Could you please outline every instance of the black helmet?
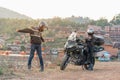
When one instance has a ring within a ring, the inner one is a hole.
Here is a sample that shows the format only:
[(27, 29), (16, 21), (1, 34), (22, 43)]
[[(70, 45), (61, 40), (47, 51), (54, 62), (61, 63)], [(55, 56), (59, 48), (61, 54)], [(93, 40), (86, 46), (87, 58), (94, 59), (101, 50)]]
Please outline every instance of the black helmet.
[(87, 30), (88, 35), (90, 35), (94, 34), (94, 29), (91, 28)]

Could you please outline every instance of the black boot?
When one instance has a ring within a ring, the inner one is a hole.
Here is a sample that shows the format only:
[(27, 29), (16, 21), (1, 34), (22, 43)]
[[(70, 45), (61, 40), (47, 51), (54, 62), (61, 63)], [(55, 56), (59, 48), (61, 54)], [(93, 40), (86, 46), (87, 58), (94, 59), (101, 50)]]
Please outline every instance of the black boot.
[(90, 64), (88, 68), (89, 71), (93, 71), (93, 64)]
[(31, 69), (31, 65), (28, 65), (28, 69), (30, 70)]
[(42, 65), (40, 71), (41, 72), (45, 71), (44, 70), (44, 67)]

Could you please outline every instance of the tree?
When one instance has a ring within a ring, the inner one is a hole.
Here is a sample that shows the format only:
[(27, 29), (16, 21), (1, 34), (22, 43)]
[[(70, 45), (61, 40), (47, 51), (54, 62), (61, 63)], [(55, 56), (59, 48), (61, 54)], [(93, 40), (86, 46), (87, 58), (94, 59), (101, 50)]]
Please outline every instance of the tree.
[(100, 18), (100, 19), (96, 21), (96, 25), (99, 26), (103, 27), (104, 29), (105, 26), (109, 26), (109, 24), (108, 20), (104, 18)]
[(115, 16), (114, 16), (112, 20), (109, 22), (115, 25), (120, 25), (120, 14), (119, 14)]

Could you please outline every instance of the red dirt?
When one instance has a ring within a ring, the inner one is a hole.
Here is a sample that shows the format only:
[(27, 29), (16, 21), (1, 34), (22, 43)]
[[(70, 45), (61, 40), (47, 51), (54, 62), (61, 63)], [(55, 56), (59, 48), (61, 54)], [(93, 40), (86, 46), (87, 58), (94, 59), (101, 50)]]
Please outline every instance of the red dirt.
[(59, 68), (59, 66), (51, 66), (45, 67), (45, 71), (43, 72), (39, 72), (39, 68), (34, 68), (33, 66), (32, 70), (27, 70), (27, 67), (26, 67), (23, 69), (14, 70), (12, 74), (6, 74), (0, 75), (0, 80), (120, 80), (120, 62), (96, 62), (95, 67), (94, 65), (94, 70), (92, 71), (82, 70), (81, 66), (69, 65), (67, 67), (64, 71), (61, 71)]

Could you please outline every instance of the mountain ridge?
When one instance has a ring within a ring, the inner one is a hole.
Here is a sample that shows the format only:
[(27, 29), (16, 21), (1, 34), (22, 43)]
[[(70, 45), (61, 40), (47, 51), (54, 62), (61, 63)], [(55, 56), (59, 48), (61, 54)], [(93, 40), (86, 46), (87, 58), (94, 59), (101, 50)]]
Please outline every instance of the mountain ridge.
[(14, 18), (19, 19), (32, 19), (32, 18), (27, 16), (23, 14), (21, 14), (12, 10), (2, 7), (0, 7), (0, 18), (11, 18), (16, 19)]

